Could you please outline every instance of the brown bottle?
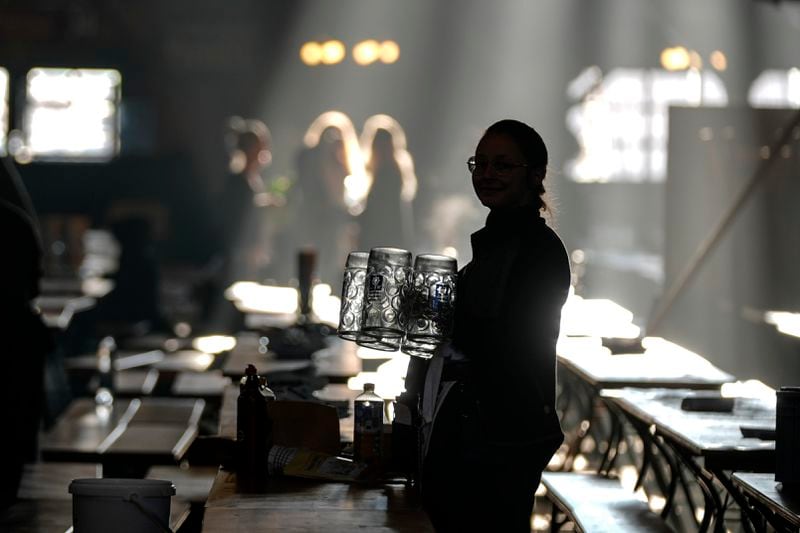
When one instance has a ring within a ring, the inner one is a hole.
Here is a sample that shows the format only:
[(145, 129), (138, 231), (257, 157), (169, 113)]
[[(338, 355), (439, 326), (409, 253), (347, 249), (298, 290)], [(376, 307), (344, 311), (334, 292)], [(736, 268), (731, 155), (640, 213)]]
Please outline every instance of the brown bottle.
[(245, 375), (240, 382), (240, 392), (237, 402), (237, 484), (240, 492), (262, 492), (266, 490), (268, 475), (268, 454), (272, 441), (272, 424), (267, 411), (267, 401), (274, 398), (274, 394), (262, 384), (254, 365), (250, 364), (246, 368)]

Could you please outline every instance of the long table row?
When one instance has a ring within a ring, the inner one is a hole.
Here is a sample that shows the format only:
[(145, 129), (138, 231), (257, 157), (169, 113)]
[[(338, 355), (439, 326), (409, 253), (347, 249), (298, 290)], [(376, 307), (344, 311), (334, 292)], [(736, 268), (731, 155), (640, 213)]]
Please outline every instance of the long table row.
[[(570, 439), (566, 458), (561, 465), (562, 469), (593, 468), (602, 475), (618, 475), (625, 465), (633, 465), (637, 474), (633, 488), (645, 490), (651, 502), (658, 505), (661, 516), (679, 530), (722, 531), (738, 527), (763, 531), (768, 523), (779, 530), (796, 530), (800, 520), (799, 495), (775, 482), (776, 455), (775, 451), (776, 398), (774, 390), (753, 380), (742, 383), (699, 356), (663, 339), (645, 339), (641, 350), (616, 353), (605, 347), (600, 338), (576, 337), (562, 340), (559, 346), (559, 360), (562, 417)], [(590, 465), (586, 459), (587, 439), (595, 446), (595, 463)]]
[[(599, 337), (564, 336), (559, 343), (560, 411), (570, 445), (560, 469), (576, 469), (590, 436), (600, 457), (595, 469), (607, 476), (628, 459), (638, 470), (637, 486), (661, 497), (661, 516), (674, 522), (688, 520), (700, 530), (724, 531), (734, 506), (741, 512), (737, 519), (751, 527), (797, 527), (799, 508), (787, 492), (777, 490), (774, 482), (775, 446), (768, 436), (775, 426), (774, 390), (730, 387), (737, 379), (699, 356), (661, 338), (645, 339), (640, 350), (610, 350)], [(220, 434), (234, 436), (236, 389), (228, 384), (240, 376), (247, 363), (255, 362), (262, 373), (304, 371), (312, 363), (308, 360), (280, 360), (262, 350), (232, 350), (217, 365), (213, 356), (192, 351), (188, 345), (169, 351), (145, 342), (141, 350), (116, 359), (118, 398), (110, 408), (100, 408), (90, 399), (76, 400), (42, 441), (42, 458), (47, 461), (82, 461), (104, 465), (105, 474), (141, 475), (152, 464), (180, 464), (197, 432), (198, 420), (208, 402), (198, 398), (207, 394), (220, 400)], [(409, 487), (395, 483), (368, 485), (288, 479), (276, 479), (266, 494), (237, 494), (235, 473), (219, 469), (206, 504), (204, 531), (247, 531), (310, 530), (334, 525), (341, 528), (367, 527), (371, 530), (428, 531), (431, 526)], [(146, 384), (159, 374), (170, 377), (169, 398), (152, 398)], [(94, 370), (95, 360), (71, 360), (72, 371)], [(340, 434), (347, 439), (352, 435), (352, 417), (340, 419)], [(729, 409), (720, 408), (721, 391), (733, 398)], [(695, 408), (686, 408), (688, 398)]]

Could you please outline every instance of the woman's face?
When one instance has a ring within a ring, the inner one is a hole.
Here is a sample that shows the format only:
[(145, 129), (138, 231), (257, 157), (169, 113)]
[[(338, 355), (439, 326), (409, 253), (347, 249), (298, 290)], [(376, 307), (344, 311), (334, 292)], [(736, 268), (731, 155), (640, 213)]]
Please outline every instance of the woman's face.
[(475, 152), (475, 168), (472, 174), (472, 182), (477, 196), (483, 205), (491, 209), (499, 209), (522, 206), (531, 203), (533, 195), (529, 183), (529, 169), (523, 155), (511, 137), (501, 134), (487, 134), (480, 140)]

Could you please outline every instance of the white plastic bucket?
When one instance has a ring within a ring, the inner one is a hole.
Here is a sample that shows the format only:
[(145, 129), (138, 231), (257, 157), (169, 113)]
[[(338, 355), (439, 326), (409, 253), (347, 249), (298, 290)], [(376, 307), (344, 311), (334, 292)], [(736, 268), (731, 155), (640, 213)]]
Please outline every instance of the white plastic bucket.
[(175, 488), (171, 481), (146, 479), (87, 478), (73, 480), (68, 488), (73, 497), (73, 523), (74, 533), (106, 533), (110, 531), (117, 533), (164, 533), (169, 531), (170, 497), (175, 494)]

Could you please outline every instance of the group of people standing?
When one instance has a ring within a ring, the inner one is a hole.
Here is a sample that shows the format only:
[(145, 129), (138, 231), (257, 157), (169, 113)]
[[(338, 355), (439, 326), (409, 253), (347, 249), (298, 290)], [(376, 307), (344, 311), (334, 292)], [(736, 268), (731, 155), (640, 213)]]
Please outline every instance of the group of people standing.
[[(296, 174), (293, 179), (277, 181), (278, 188), (263, 176), (272, 160), (271, 131), (260, 121), (235, 118), (230, 123), (228, 138), (230, 173), (215, 201), (218, 260), (224, 285), (230, 281), (274, 279), (281, 285), (296, 276), (295, 255), (300, 248), (314, 248), (319, 256), (316, 275), (321, 281), (337, 287), (341, 280), (341, 271), (348, 253), (353, 250), (387, 245), (410, 248), (414, 241), (413, 197), (416, 191), (416, 178), (413, 173), (413, 163), (398, 137), (396, 124), (386, 117), (386, 129), (372, 125), (367, 147), (350, 138), (353, 130), (332, 124), (322, 125), (314, 143), (306, 143), (296, 156)], [(355, 174), (366, 175), (370, 184), (367, 195), (354, 207), (348, 187), (348, 177)]]

